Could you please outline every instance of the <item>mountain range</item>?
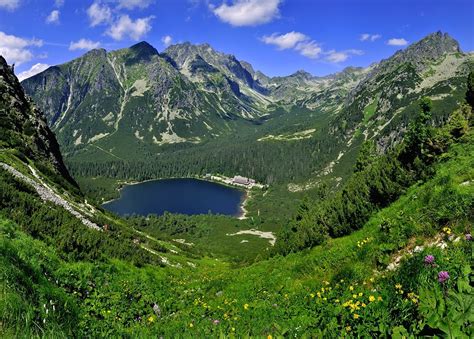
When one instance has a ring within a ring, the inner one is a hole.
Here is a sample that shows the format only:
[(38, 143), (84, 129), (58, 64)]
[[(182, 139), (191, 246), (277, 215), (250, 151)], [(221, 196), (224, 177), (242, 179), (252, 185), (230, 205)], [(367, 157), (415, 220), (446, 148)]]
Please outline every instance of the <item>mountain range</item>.
[[(370, 139), (376, 142), (380, 152), (399, 141), (408, 123), (416, 113), (418, 99), (426, 95), (433, 100), (435, 121), (442, 121), (464, 96), (467, 73), (474, 63), (474, 55), (462, 52), (457, 41), (445, 33), (435, 32), (386, 59), (365, 68), (349, 67), (338, 73), (318, 78), (302, 70), (285, 77), (270, 77), (254, 69), (251, 64), (215, 50), (208, 44), (196, 45), (185, 43), (170, 46), (162, 54), (145, 41), (128, 48), (109, 52), (103, 49), (95, 49), (74, 60), (48, 69), (22, 82), (24, 89), (45, 113), (49, 125), (56, 135), (66, 158), (92, 158), (96, 161), (114, 161), (141, 160), (165, 154), (170, 145), (188, 148), (235, 139), (237, 135), (250, 143), (279, 143), (305, 139), (323, 139), (333, 144), (331, 154), (325, 164), (320, 164), (327, 174), (350, 151)], [(306, 113), (292, 116), (295, 109)], [(205, 171), (216, 171), (214, 167)]]

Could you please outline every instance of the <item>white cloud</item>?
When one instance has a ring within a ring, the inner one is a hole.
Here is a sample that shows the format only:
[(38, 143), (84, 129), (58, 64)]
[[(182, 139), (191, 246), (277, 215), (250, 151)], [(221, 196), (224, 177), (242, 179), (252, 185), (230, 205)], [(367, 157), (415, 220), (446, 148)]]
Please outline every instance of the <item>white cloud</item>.
[(337, 63), (345, 61), (350, 57), (354, 55), (362, 55), (364, 51), (353, 49), (342, 51), (337, 51), (333, 50), (325, 51), (320, 44), (303, 33), (293, 31), (285, 34), (274, 33), (270, 35), (264, 36), (261, 39), (264, 43), (276, 46), (280, 50), (292, 49), (303, 56), (313, 59), (318, 59), (321, 55), (326, 56), (325, 60), (330, 62)]
[(331, 50), (327, 52), (324, 53), (327, 55), (325, 59), (330, 62), (333, 63), (338, 63), (343, 62), (350, 58), (351, 56), (356, 55), (364, 55), (363, 51), (354, 49), (348, 49), (350, 50), (340, 51)]
[(231, 6), (224, 2), (220, 6), (216, 7), (212, 6), (210, 7), (214, 14), (219, 17), (223, 21), (235, 26), (253, 26), (270, 22), (271, 21), (279, 16), (279, 6), (282, 0), (234, 0)]
[(320, 54), (322, 51), (322, 49), (319, 44), (312, 40), (308, 41), (306, 41), (298, 43), (295, 48), (302, 55), (309, 58), (314, 59), (318, 58)]
[(146, 8), (152, 4), (153, 0), (119, 0), (119, 3), (118, 8), (123, 8), (131, 10), (131, 9), (138, 8), (142, 9)]
[(59, 20), (60, 12), (57, 10), (53, 10), (46, 19), (46, 23), (51, 24), (59, 24)]
[(40, 47), (44, 44), (42, 40), (34, 39), (29, 40), (18, 37), (11, 35), (5, 33), (0, 31), (0, 54), (10, 63), (15, 63), (18, 65), (31, 60), (34, 56), (30, 49), (27, 47)]
[(408, 41), (403, 38), (392, 38), (387, 41), (387, 44), (393, 46), (404, 46), (408, 44)]
[(51, 66), (47, 64), (38, 63), (34, 65), (30, 68), (30, 69), (20, 73), (17, 76), (20, 82), (35, 75), (42, 72)]
[(64, 0), (55, 0), (55, 6), (58, 8), (62, 7), (64, 4)]
[(284, 34), (273, 33), (272, 35), (268, 36), (264, 36), (260, 39), (265, 43), (277, 46), (280, 50), (287, 49), (295, 47), (297, 43), (307, 40), (310, 38), (299, 32), (292, 31), (288, 33)]
[(163, 36), (161, 40), (163, 44), (167, 47), (171, 44), (173, 40), (171, 36), (169, 35), (165, 35), (167, 36)]
[(73, 51), (74, 50), (89, 50), (97, 48), (100, 46), (100, 42), (96, 42), (86, 39), (83, 38), (75, 42), (71, 42), (69, 46), (69, 50)]
[(143, 36), (150, 31), (152, 27), (150, 23), (154, 16), (143, 18), (136, 19), (135, 21), (131, 19), (128, 15), (122, 15), (109, 29), (106, 33), (115, 40), (121, 40), (127, 36), (133, 40), (139, 40)]
[(20, 3), (20, 0), (0, 0), (0, 8), (4, 8), (4, 9), (12, 11), (19, 7)]
[(381, 35), (379, 34), (373, 34), (365, 33), (360, 35), (360, 41), (368, 41), (372, 42), (381, 38)]
[(319, 54), (323, 51), (320, 45), (309, 37), (302, 33), (293, 31), (285, 34), (274, 33), (268, 36), (264, 36), (260, 39), (265, 43), (277, 46), (279, 50), (292, 49), (298, 51), (302, 55), (314, 59), (319, 57)]
[(90, 26), (94, 27), (95, 26), (102, 24), (106, 24), (111, 22), (112, 18), (112, 12), (110, 8), (106, 5), (102, 5), (96, 2), (95, 2), (87, 9), (87, 13), (90, 21)]

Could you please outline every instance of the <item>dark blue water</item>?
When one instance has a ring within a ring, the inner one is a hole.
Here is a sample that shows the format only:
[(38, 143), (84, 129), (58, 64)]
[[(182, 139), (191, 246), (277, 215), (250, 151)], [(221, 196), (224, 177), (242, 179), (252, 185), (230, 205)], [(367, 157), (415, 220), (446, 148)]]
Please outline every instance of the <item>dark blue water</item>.
[(238, 216), (241, 211), (240, 206), (245, 194), (240, 190), (214, 183), (195, 179), (164, 179), (162, 180), (156, 180), (123, 187), (120, 198), (104, 204), (103, 207), (122, 216), (135, 214), (145, 216), (149, 214), (154, 214), (161, 215), (166, 211), (172, 213), (177, 213), (191, 215), (212, 213)]

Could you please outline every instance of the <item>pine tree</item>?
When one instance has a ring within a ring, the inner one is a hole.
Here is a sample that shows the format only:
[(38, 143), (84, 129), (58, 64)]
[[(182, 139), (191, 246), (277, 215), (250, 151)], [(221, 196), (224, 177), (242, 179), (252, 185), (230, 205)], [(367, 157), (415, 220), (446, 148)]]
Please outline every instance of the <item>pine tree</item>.
[(471, 71), (469, 74), (468, 78), (467, 83), (466, 100), (469, 105), (474, 109), (474, 71)]

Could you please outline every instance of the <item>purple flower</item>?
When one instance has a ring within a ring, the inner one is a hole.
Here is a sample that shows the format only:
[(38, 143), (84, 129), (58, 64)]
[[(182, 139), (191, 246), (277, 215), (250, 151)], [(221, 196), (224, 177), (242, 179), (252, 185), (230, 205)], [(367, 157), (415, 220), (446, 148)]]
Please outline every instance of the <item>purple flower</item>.
[(434, 262), (435, 261), (435, 257), (432, 255), (427, 255), (426, 257), (425, 255), (424, 262), (425, 264), (432, 265)]
[(221, 322), (217, 319), (215, 319), (213, 322), (214, 325), (217, 325)]
[(472, 235), (470, 233), (466, 233), (468, 234), (465, 234), (465, 239), (468, 241), (472, 241)]
[(438, 281), (441, 283), (443, 283), (447, 281), (450, 277), (448, 272), (446, 271), (442, 271), (438, 273)]

